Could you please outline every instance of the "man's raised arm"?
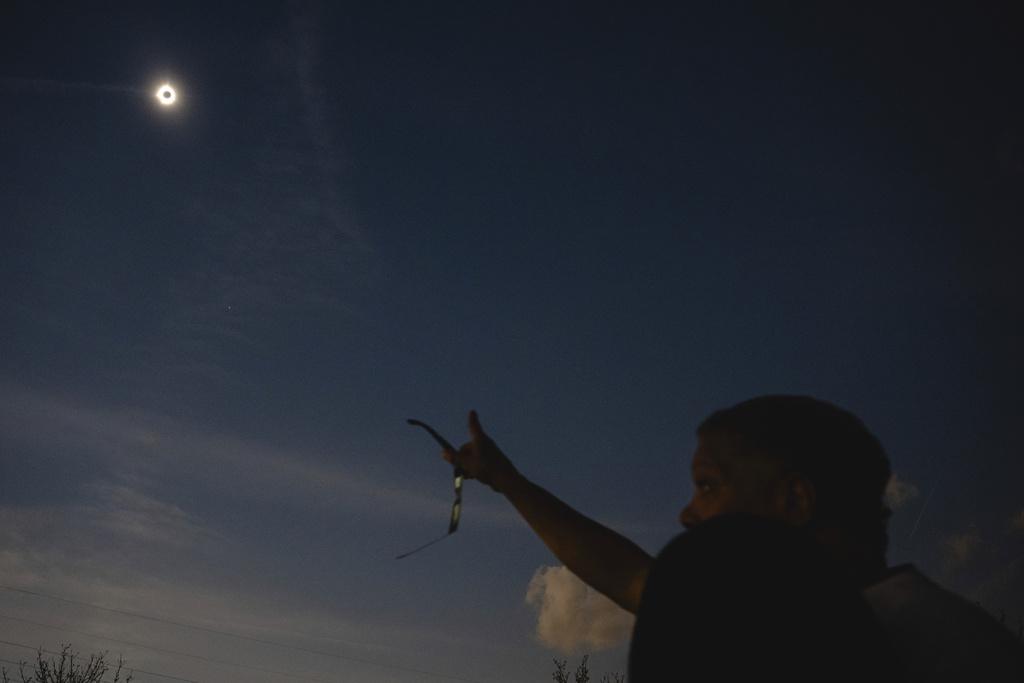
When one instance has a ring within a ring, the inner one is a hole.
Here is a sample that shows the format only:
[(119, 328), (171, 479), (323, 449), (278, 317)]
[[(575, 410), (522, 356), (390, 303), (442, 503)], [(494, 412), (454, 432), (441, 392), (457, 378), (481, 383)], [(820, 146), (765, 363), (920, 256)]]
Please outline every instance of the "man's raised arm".
[(578, 512), (545, 490), (523, 477), (483, 429), (474, 410), (469, 414), (469, 429), (472, 440), (461, 447), (457, 452), (445, 451), (444, 456), (447, 461), (465, 470), (470, 478), (475, 478), (505, 496), (563, 564), (586, 583), (632, 613), (636, 614), (652, 560), (649, 555), (630, 540)]

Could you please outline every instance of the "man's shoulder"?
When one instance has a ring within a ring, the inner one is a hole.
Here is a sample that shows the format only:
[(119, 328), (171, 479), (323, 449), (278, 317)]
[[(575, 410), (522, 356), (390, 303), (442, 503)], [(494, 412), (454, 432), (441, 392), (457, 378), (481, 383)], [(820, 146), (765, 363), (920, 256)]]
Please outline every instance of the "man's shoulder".
[(952, 628), (959, 624), (968, 625), (974, 628), (996, 626), (1006, 631), (995, 619), (976, 604), (936, 583), (911, 564), (891, 568), (882, 579), (864, 589), (863, 594), (875, 612), (884, 620), (921, 620), (939, 628)]
[(979, 606), (941, 586), (911, 565), (904, 565), (895, 568), (879, 581), (863, 590), (863, 595), (879, 619), (888, 641), (892, 644), (909, 680), (951, 681), (964, 680), (963, 676), (977, 676), (976, 680), (1005, 681), (1024, 681), (1024, 648), (1008, 630)]

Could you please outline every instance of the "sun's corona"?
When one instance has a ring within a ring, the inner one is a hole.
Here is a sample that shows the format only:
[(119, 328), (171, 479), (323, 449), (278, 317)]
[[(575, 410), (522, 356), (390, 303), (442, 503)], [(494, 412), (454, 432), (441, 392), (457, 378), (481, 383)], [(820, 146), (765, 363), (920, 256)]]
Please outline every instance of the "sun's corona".
[(165, 84), (159, 88), (156, 93), (156, 98), (161, 105), (168, 106), (174, 103), (177, 98), (175, 91), (169, 84)]

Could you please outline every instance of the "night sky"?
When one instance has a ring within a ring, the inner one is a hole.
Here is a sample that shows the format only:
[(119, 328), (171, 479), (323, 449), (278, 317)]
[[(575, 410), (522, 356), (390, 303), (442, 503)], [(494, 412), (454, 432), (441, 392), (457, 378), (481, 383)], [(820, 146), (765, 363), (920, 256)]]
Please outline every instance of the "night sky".
[[(624, 533), (653, 555), (678, 531), (677, 514), (693, 493), (688, 469), (698, 423), (712, 411), (764, 393), (808, 393), (855, 411), (886, 446), (893, 464), (890, 563), (910, 562), (1017, 628), (1024, 615), (1024, 267), (1024, 23), (1011, 2), (323, 2), (14, 2), (0, 10), (0, 663), (33, 659), (37, 647), (123, 654), (139, 681), (471, 681), (494, 683), (550, 680), (553, 659), (590, 657), (591, 678), (625, 670), (631, 620), (569, 576), (502, 497), (468, 481), (458, 533), (410, 558), (394, 559), (447, 530), (453, 475), (430, 436), (405, 421), (423, 419), (458, 446), (471, 408), (520, 470), (583, 512)], [(166, 108), (154, 96), (166, 82), (180, 98)]]

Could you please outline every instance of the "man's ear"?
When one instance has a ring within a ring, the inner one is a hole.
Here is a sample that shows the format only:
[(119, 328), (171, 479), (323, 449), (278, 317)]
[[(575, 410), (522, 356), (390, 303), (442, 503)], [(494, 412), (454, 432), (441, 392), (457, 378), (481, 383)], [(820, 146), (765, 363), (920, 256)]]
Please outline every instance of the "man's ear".
[(784, 521), (793, 526), (798, 527), (805, 525), (813, 518), (817, 502), (817, 494), (815, 485), (807, 476), (799, 472), (791, 472), (783, 477), (777, 490), (777, 505)]

